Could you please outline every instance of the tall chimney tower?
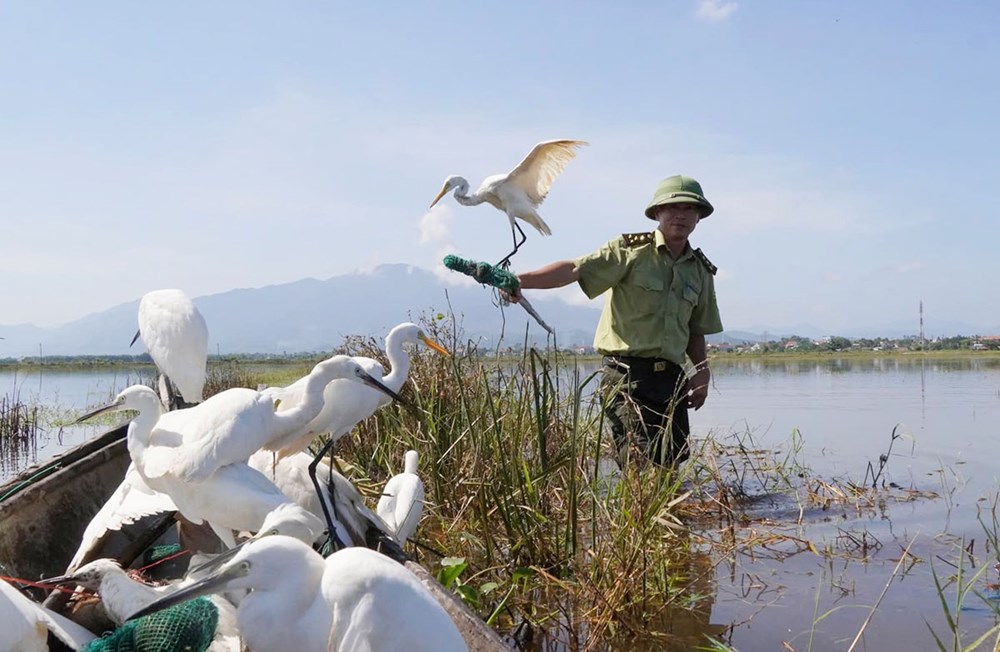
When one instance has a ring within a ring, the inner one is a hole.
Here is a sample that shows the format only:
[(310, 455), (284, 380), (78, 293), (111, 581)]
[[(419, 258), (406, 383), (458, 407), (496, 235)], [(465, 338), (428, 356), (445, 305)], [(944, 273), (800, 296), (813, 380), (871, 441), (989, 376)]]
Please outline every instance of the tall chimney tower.
[(919, 306), (919, 332), (921, 351), (925, 350), (925, 343), (924, 322), (923, 303), (920, 299)]

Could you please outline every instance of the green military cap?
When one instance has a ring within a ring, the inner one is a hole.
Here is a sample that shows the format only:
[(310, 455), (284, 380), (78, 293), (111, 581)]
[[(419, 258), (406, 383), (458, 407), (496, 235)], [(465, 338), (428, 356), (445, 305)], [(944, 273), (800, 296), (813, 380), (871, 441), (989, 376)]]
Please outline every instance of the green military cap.
[(674, 175), (661, 181), (652, 200), (645, 211), (645, 215), (651, 219), (655, 219), (654, 211), (656, 207), (667, 204), (680, 203), (689, 203), (696, 204), (702, 208), (701, 218), (708, 217), (715, 209), (704, 196), (701, 185), (693, 178), (681, 175)]

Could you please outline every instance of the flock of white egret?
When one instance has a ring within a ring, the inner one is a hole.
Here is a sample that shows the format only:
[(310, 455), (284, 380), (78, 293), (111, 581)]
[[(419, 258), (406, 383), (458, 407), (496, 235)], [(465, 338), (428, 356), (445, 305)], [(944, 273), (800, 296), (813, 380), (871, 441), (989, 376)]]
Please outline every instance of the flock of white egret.
[[(287, 387), (258, 390), (231, 388), (203, 400), (208, 337), (205, 321), (189, 298), (175, 289), (145, 294), (139, 305), (139, 335), (160, 371), (159, 394), (145, 385), (128, 386), (109, 403), (80, 417), (79, 422), (107, 412), (127, 411), (133, 414), (125, 436), (131, 462), (117, 490), (90, 523), (65, 574), (47, 581), (96, 589), (112, 622), (119, 623), (205, 593), (223, 594), (213, 598), (221, 616), (211, 650), (268, 652), (272, 650), (466, 650), (457, 627), (428, 589), (402, 564), (364, 546), (372, 532), (400, 546), (413, 536), (423, 508), (424, 490), (417, 472), (417, 452), (407, 451), (404, 472), (390, 478), (374, 512), (351, 482), (322, 460), (331, 444), (394, 399), (406, 381), (411, 360), (403, 346), (420, 342), (445, 355), (449, 352), (412, 323), (399, 324), (385, 338), (390, 374), (374, 359), (336, 355), (320, 362), (305, 376)], [(214, 532), (227, 552), (190, 571), (184, 581), (158, 588), (133, 579), (113, 560), (93, 558), (106, 532), (124, 528), (146, 515), (171, 511)], [(0, 596), (0, 622), (22, 623), (24, 631), (51, 631), (73, 649), (80, 649), (90, 633), (10, 589)], [(317, 436), (328, 434), (330, 443), (316, 457), (305, 451)], [(314, 549), (329, 532), (335, 552), (325, 559)], [(5, 597), (10, 591), (25, 599), (12, 602)], [(10, 638), (0, 633), (0, 647)]]
[[(351, 482), (322, 460), (333, 444), (398, 396), (411, 368), (405, 345), (422, 343), (443, 354), (449, 353), (413, 323), (398, 324), (386, 337), (389, 374), (375, 359), (337, 355), (318, 363), (309, 374), (286, 387), (257, 390), (233, 388), (204, 399), (209, 332), (203, 315), (183, 292), (173, 289), (148, 292), (139, 302), (137, 342), (140, 338), (159, 370), (158, 392), (140, 384), (126, 388), (111, 402), (80, 418), (80, 422), (106, 412), (133, 412), (126, 437), (131, 462), (117, 490), (91, 521), (65, 574), (47, 581), (97, 590), (109, 619), (116, 624), (210, 593), (219, 615), (215, 636), (208, 649), (223, 652), (321, 651), (467, 650), (466, 643), (448, 613), (411, 571), (387, 556), (365, 547), (372, 534), (400, 546), (414, 535), (425, 503), (416, 450), (404, 453), (404, 471), (389, 479), (373, 512)], [(210, 528), (226, 550), (189, 569), (185, 578), (167, 586), (151, 586), (128, 575), (115, 560), (96, 559), (102, 538), (148, 515), (175, 511), (184, 521)], [(540, 141), (508, 174), (489, 176), (471, 196), (467, 179), (450, 175), (430, 207), (452, 189), (457, 203), (468, 206), (488, 203), (507, 214), (514, 248), (497, 264), (505, 268), (527, 238), (517, 221), (525, 221), (546, 236), (552, 231), (537, 211), (555, 179), (586, 142), (575, 140)], [(81, 649), (97, 637), (84, 627), (26, 598), (6, 582), (0, 581), (0, 648), (45, 651), (49, 632), (71, 649)], [(316, 456), (305, 452), (321, 434), (329, 440)], [(335, 551), (325, 558), (315, 549), (328, 535)]]

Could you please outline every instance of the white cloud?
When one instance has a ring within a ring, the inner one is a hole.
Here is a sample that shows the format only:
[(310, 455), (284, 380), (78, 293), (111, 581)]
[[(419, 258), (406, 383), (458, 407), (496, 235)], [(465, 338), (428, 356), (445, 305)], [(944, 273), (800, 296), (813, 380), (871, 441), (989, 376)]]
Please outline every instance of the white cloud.
[(697, 15), (701, 18), (715, 22), (720, 22), (726, 19), (735, 12), (738, 7), (736, 2), (721, 0), (698, 0), (697, 7)]
[(450, 225), (454, 218), (453, 212), (449, 207), (438, 205), (431, 209), (420, 219), (419, 226), (420, 237), (419, 238), (419, 244), (440, 243), (450, 239)]
[(433, 275), (450, 286), (457, 286), (468, 287), (478, 284), (475, 280), (466, 275), (447, 268), (442, 262), (437, 262), (432, 269)]

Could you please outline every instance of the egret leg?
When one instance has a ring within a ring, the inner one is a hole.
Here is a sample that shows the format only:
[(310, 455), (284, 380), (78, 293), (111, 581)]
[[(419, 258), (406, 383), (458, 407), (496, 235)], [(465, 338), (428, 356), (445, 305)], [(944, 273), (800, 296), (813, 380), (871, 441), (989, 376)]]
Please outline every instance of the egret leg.
[[(333, 515), (330, 513), (331, 505), (329, 505), (324, 491), (317, 477), (317, 468), (319, 463), (331, 449), (335, 440), (332, 437), (323, 447), (315, 457), (308, 467), (308, 473), (312, 481), (318, 496), (328, 527), (329, 534), (335, 550), (340, 550), (347, 547), (346, 543), (342, 541), (337, 533), (337, 530)], [(334, 490), (331, 483), (330, 490)]]
[(161, 373), (158, 378), (158, 391), (161, 402), (165, 410), (170, 411), (172, 408), (171, 391), (168, 379), (165, 374)]
[[(516, 254), (520, 247), (526, 240), (526, 235), (516, 221), (512, 220), (512, 234), (514, 249), (495, 265), (506, 270), (509, 266), (511, 257)], [(517, 234), (521, 236), (520, 241), (518, 241)]]
[(218, 536), (227, 550), (230, 550), (236, 546), (236, 541), (231, 530), (214, 524), (209, 521), (209, 525), (214, 533)]

